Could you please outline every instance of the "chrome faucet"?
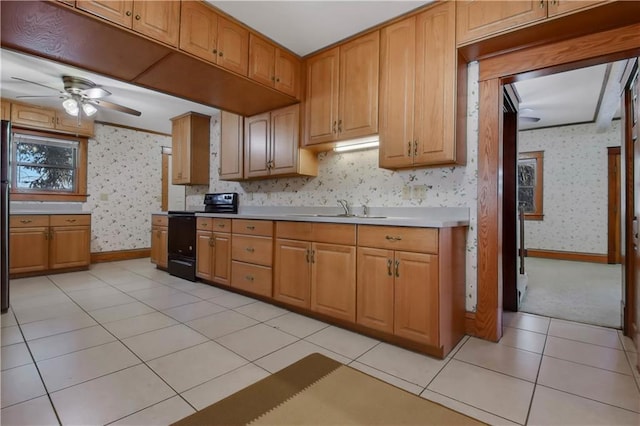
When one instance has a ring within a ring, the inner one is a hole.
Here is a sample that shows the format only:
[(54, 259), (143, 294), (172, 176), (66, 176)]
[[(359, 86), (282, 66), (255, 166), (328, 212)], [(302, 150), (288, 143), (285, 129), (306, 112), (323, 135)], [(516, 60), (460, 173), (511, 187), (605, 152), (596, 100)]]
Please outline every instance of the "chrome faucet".
[(369, 217), (369, 207), (367, 205), (363, 205), (363, 216), (367, 217), (368, 215)]
[(346, 216), (351, 216), (350, 208), (348, 203), (347, 201), (343, 199), (339, 199), (338, 201), (337, 199), (338, 204), (343, 208), (345, 217)]

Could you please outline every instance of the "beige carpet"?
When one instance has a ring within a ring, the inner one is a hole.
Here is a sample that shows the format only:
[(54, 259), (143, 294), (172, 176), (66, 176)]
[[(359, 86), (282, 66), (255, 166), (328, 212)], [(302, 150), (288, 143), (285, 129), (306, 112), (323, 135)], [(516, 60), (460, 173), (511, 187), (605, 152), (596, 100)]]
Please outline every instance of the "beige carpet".
[(319, 354), (313, 354), (274, 374), (174, 424), (178, 426), (207, 425), (376, 425), (483, 425), (484, 423), (381, 381)]
[(622, 266), (592, 263), (534, 258), (525, 258), (525, 269), (528, 276), (528, 288), (522, 303), (520, 310), (524, 312), (584, 323), (615, 328), (621, 328)]

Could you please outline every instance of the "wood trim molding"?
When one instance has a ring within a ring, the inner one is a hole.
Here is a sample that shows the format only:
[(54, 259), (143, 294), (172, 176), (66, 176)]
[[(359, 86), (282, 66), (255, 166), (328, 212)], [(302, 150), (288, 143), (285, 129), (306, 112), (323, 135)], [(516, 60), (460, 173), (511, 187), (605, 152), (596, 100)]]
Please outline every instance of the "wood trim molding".
[(597, 263), (608, 263), (608, 256), (604, 254), (591, 253), (573, 252), (539, 249), (525, 249), (526, 257), (543, 258), (550, 259), (574, 261)]
[(120, 250), (116, 251), (102, 252), (97, 252), (91, 253), (90, 258), (91, 264), (124, 260), (136, 259), (141, 258), (150, 257), (151, 248), (141, 248), (143, 249)]
[(169, 185), (169, 181), (171, 178), (168, 171), (169, 169), (170, 154), (163, 152), (162, 155), (161, 174), (162, 172), (161, 185), (161, 211), (168, 211), (169, 195), (168, 196)]
[(475, 312), (471, 312), (467, 311), (465, 314), (465, 333), (468, 335), (473, 336), (477, 336), (476, 325), (476, 316)]

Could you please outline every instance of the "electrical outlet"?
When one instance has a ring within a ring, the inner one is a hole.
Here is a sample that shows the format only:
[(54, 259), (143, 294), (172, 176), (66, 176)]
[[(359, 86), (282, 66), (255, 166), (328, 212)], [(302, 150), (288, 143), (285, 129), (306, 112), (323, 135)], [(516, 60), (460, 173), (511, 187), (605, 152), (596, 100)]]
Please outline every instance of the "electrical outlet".
[(412, 189), (412, 198), (420, 200), (424, 200), (426, 197), (427, 189), (427, 185), (414, 185)]
[(411, 198), (411, 186), (409, 185), (404, 185), (402, 189), (402, 199), (405, 200), (410, 200)]
[(101, 193), (99, 197), (100, 201), (108, 201), (109, 197), (107, 193)]

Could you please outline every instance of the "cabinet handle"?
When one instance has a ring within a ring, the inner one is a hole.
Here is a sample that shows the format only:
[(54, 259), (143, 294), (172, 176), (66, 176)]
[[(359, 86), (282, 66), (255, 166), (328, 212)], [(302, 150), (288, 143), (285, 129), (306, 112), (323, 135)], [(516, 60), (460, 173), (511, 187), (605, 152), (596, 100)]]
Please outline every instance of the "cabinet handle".
[(342, 133), (342, 120), (338, 120), (338, 132), (341, 133)]
[(218, 53), (218, 51), (215, 47), (212, 51), (212, 52), (214, 55)]
[(385, 238), (386, 240), (391, 241), (401, 241), (402, 239), (402, 238), (398, 236), (394, 236), (386, 235)]
[(54, 234), (52, 230), (50, 228), (49, 233), (49, 239), (52, 240), (53, 240)]
[(202, 227), (205, 228), (203, 227), (208, 227), (208, 223), (206, 222), (205, 222), (201, 224)]
[(251, 247), (249, 247), (245, 248), (246, 251), (250, 253), (252, 253), (256, 250), (255, 249)]
[(312, 264), (315, 263), (315, 250), (311, 250), (311, 262)]
[(48, 240), (48, 232), (43, 232), (44, 236), (44, 239), (47, 240)]
[(126, 16), (131, 16), (132, 14), (132, 12), (131, 11), (127, 11), (125, 12)]
[(542, 10), (544, 7), (544, 0), (540, 0), (539, 2), (539, 6)]
[(247, 275), (246, 277), (245, 275), (245, 280), (252, 282), (254, 281), (254, 277), (251, 275)]
[(58, 124), (59, 126), (60, 122), (59, 117), (56, 117), (56, 124)]
[(308, 248), (306, 251), (306, 259), (307, 263), (310, 263), (310, 251)]
[(391, 259), (388, 259), (387, 262), (388, 276), (393, 276), (392, 269), (392, 263), (393, 263)]
[(333, 133), (337, 133), (337, 123), (335, 120), (333, 123)]
[(408, 143), (408, 147), (407, 154), (410, 158), (411, 154), (412, 141), (409, 141)]
[(32, 222), (32, 220), (27, 219), (23, 219), (19, 221), (22, 222), (20, 223), (27, 224)]
[(136, 15), (135, 18), (136, 20), (140, 20), (141, 18), (141, 16), (140, 15)]
[(214, 238), (210, 238), (209, 241), (209, 246), (211, 247), (215, 247), (215, 240)]
[(220, 223), (216, 225), (220, 228), (224, 228), (226, 226), (224, 224)]
[(76, 219), (66, 219), (65, 221), (69, 223), (75, 223), (76, 221)]
[(250, 230), (254, 230), (255, 228), (255, 226), (246, 226), (246, 229)]
[(414, 142), (414, 157), (416, 157), (418, 152), (418, 142), (416, 139)]
[(400, 261), (398, 260), (396, 260), (395, 263), (395, 277), (400, 277), (399, 270)]
[(221, 57), (223, 56), (223, 52), (221, 50), (219, 53), (220, 58)]
[(275, 82), (276, 81), (276, 77), (274, 75), (273, 77), (272, 75), (271, 80)]
[(280, 79), (278, 78), (276, 78), (276, 82), (280, 82)]

